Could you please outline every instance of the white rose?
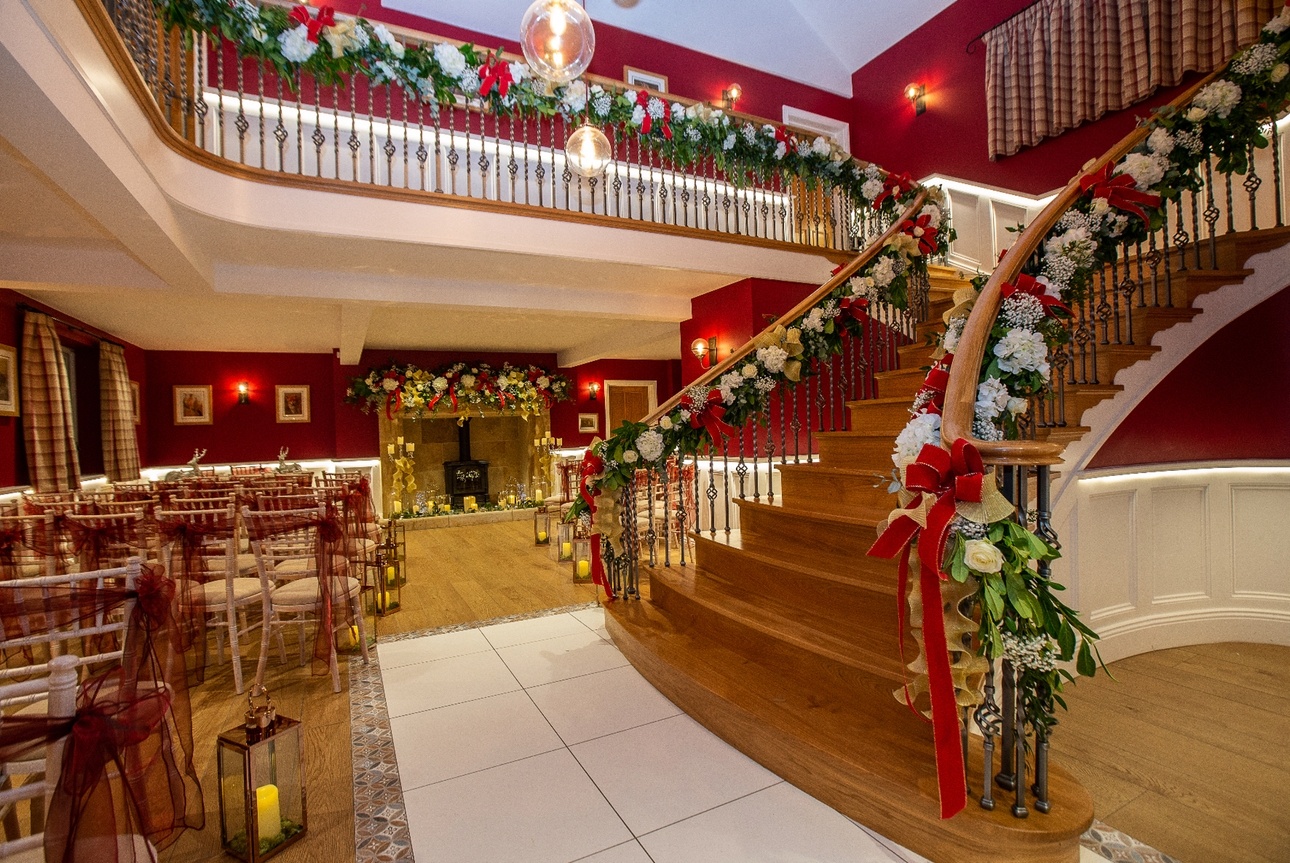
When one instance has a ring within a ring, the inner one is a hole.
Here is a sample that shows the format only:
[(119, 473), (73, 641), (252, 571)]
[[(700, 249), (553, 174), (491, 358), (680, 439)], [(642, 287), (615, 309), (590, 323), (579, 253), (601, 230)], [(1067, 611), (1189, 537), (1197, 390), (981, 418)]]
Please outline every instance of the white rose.
[(817, 136), (813, 141), (811, 145), (811, 152), (823, 156), (829, 156), (831, 149), (829, 141), (822, 136)]
[(1208, 115), (1208, 111), (1200, 107), (1191, 107), (1186, 111), (1184, 115), (1186, 119), (1192, 122), (1199, 122), (1205, 119)]
[(638, 452), (630, 449), (623, 452), (623, 461), (628, 464), (633, 464), (637, 462), (639, 458)]
[(1025, 398), (1014, 397), (1008, 399), (1006, 409), (1010, 415), (1014, 417), (1025, 414), (1028, 411), (1029, 403)]
[(1002, 569), (1004, 562), (1004, 557), (998, 548), (986, 540), (974, 539), (965, 541), (964, 561), (969, 568), (979, 573), (999, 573)]
[(665, 415), (659, 421), (659, 427), (666, 431), (673, 429), (673, 422), (670, 417)]
[(741, 376), (746, 379), (757, 377), (757, 367), (750, 363), (743, 366), (740, 371)]
[(1284, 79), (1290, 72), (1290, 64), (1284, 63), (1275, 64), (1270, 73), (1270, 78), (1273, 83), (1278, 83)]

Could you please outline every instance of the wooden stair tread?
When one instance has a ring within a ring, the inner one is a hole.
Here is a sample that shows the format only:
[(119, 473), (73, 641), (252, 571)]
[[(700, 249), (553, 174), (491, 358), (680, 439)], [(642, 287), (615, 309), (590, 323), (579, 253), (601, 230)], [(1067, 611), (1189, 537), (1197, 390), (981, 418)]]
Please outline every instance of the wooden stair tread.
[(833, 567), (818, 567), (796, 560), (770, 556), (753, 549), (744, 548), (741, 530), (733, 530), (728, 535), (719, 530), (715, 536), (704, 534), (695, 534), (701, 549), (703, 543), (719, 544), (737, 550), (752, 564), (764, 565), (792, 571), (811, 578), (838, 583), (846, 586), (887, 596), (895, 596), (897, 585), (894, 578), (883, 581), (876, 581), (859, 572), (846, 571)]

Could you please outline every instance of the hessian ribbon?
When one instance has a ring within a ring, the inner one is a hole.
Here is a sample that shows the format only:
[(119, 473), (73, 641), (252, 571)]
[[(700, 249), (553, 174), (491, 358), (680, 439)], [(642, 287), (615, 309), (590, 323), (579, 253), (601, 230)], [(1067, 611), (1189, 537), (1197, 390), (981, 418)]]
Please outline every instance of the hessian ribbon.
[(509, 64), (499, 59), (495, 58), (485, 62), (478, 71), (481, 82), (478, 93), (482, 97), (487, 96), (494, 86), (497, 86), (499, 97), (506, 98), (510, 86), (514, 81), (510, 71)]
[(1113, 175), (1114, 166), (1108, 163), (1100, 169), (1082, 177), (1080, 181), (1081, 190), (1089, 195), (1091, 199), (1104, 198), (1111, 207), (1135, 214), (1145, 222), (1150, 221), (1142, 205), (1155, 208), (1161, 204), (1160, 196), (1138, 190), (1134, 178), (1127, 174)]
[(1018, 274), (1014, 282), (1003, 285), (1001, 293), (1004, 299), (1017, 294), (1025, 294), (1035, 297), (1043, 306), (1045, 314), (1051, 317), (1056, 317), (1053, 309), (1059, 309), (1071, 315), (1071, 309), (1059, 299), (1048, 294), (1046, 286), (1035, 278), (1026, 274)]
[(726, 411), (722, 403), (720, 389), (711, 389), (701, 401), (694, 400), (688, 392), (681, 398), (681, 405), (692, 413), (689, 421), (692, 428), (704, 427), (713, 443), (719, 445), (723, 435), (734, 435), (735, 428), (723, 420)]
[(317, 18), (311, 17), (308, 7), (301, 5), (293, 7), (288, 18), (307, 28), (307, 37), (310, 42), (317, 43), (319, 39), (319, 34), (323, 27), (330, 27), (335, 25), (335, 17), (333, 7), (323, 6), (318, 9)]
[(594, 479), (604, 474), (604, 460), (596, 451), (601, 442), (600, 438), (595, 438), (584, 454), (579, 477), (579, 495), (586, 504), (591, 515), (592, 535), (590, 539), (591, 561), (591, 574), (593, 583), (604, 588), (609, 602), (616, 598), (605, 572), (602, 556), (602, 541), (596, 518), (596, 499), (589, 486)]
[(899, 555), (898, 622), (900, 640), (903, 644), (909, 560), (913, 545), (917, 545), (923, 603), (923, 652), (927, 666), (942, 819), (951, 817), (966, 807), (964, 758), (960, 740), (959, 719), (946, 639), (940, 583), (945, 576), (941, 569), (950, 524), (960, 503), (981, 503), (988, 479), (978, 450), (964, 439), (958, 439), (949, 452), (931, 443), (924, 446), (916, 460), (905, 467), (905, 487), (916, 495), (905, 507), (893, 512), (884, 531), (867, 553), (872, 556), (890, 559)]
[(782, 325), (777, 324), (774, 328), (760, 337), (757, 342), (758, 347), (776, 347), (785, 351), (788, 355), (784, 364), (783, 373), (788, 380), (795, 382), (801, 381), (802, 362), (800, 358), (804, 350), (801, 340), (801, 332), (799, 328), (786, 328)]

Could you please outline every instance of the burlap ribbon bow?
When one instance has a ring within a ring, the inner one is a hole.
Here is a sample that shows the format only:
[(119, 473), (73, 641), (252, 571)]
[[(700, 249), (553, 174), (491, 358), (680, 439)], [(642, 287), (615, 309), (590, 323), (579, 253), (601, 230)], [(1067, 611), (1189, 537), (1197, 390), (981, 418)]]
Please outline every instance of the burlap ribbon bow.
[(801, 380), (802, 362), (800, 358), (804, 350), (801, 340), (801, 333), (799, 328), (786, 328), (781, 325), (777, 325), (771, 330), (763, 334), (757, 341), (757, 347), (776, 347), (785, 351), (789, 355), (784, 364), (783, 373), (788, 380), (797, 382)]
[(413, 472), (413, 460), (407, 457), (401, 457), (394, 460), (394, 473), (391, 485), (393, 495), (397, 497), (405, 491), (410, 493), (416, 491), (417, 487)]

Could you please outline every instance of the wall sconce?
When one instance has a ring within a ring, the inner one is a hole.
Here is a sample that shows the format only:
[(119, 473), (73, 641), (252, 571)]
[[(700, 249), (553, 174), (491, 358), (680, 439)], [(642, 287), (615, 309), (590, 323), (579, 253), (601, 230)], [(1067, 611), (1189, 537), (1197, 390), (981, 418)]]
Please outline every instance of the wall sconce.
[(728, 111), (734, 110), (736, 103), (742, 96), (742, 88), (737, 83), (733, 83), (727, 88), (723, 88), (721, 95), (724, 108)]
[(239, 404), (249, 404), (249, 383), (245, 381), (237, 383), (237, 391), (238, 395), (237, 402)]
[(925, 101), (925, 84), (910, 83), (905, 89), (904, 93), (906, 98), (914, 105), (916, 116), (923, 114), (926, 108)]
[(717, 357), (718, 352), (717, 337), (714, 336), (707, 339), (699, 338), (695, 339), (690, 346), (693, 354), (699, 361), (702, 368), (709, 368), (713, 362)]
[(593, 402), (597, 401), (599, 393), (601, 388), (599, 383), (591, 383), (589, 386), (589, 394), (590, 392), (589, 400)]

